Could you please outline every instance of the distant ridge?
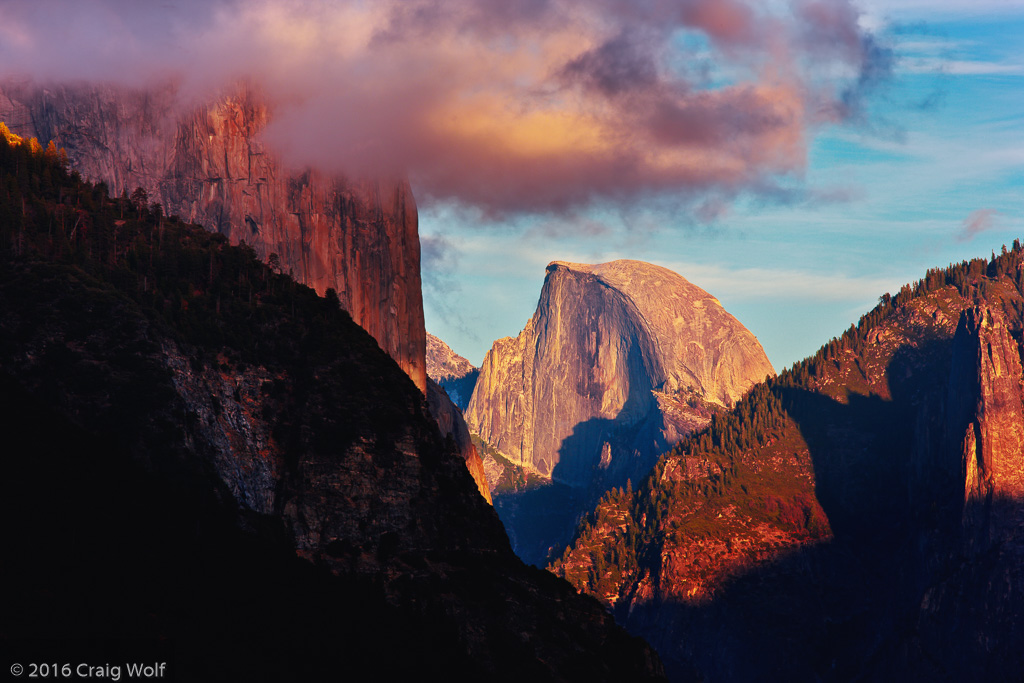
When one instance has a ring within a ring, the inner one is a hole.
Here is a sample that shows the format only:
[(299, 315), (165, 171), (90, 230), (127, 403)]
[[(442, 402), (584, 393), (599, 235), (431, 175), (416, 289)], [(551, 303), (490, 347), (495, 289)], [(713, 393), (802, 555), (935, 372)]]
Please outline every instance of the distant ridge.
[(426, 336), (426, 359), (427, 375), (446, 391), (451, 399), (461, 410), (465, 411), (473, 392), (480, 371), (471, 362), (456, 353), (442, 340), (428, 332)]

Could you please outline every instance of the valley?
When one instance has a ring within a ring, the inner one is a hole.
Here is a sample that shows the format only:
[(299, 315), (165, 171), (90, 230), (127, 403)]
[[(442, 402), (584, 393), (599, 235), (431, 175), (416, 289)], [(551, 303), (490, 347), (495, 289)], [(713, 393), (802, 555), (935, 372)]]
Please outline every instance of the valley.
[[(180, 33), (183, 17), (109, 45), (119, 75), (97, 79), (79, 37), (95, 26), (69, 5), (64, 33), (50, 3), (9, 2), (1, 11), (0, 81), (0, 415), (4, 434), (1, 646), (56, 661), (93, 644), (113, 653), (128, 640), (168, 663), (173, 680), (489, 679), (515, 681), (1019, 681), (1024, 662), (1024, 256), (1021, 242), (1012, 94), (1020, 91), (1017, 62), (935, 62), (940, 73), (1010, 94), (961, 111), (951, 132), (926, 125), (946, 98), (923, 85), (940, 32), (830, 0), (788, 6), (542, 2), (526, 11), (473, 4), (310, 3), (274, 14), (275, 2), (214, 9), (216, 30)], [(912, 80), (914, 127), (890, 129), (864, 99)], [(149, 46), (164, 50), (157, 62), (217, 53), (198, 68), (158, 68), (125, 55)], [(127, 26), (147, 11), (97, 0), (95, 25)], [(56, 78), (63, 40), (84, 70)], [(767, 352), (791, 362), (839, 329), (846, 330), (776, 374)], [(981, 34), (960, 34), (956, 51), (976, 51)], [(226, 43), (237, 12), (244, 40)], [(1003, 140), (998, 149), (980, 144), (978, 130)], [(45, 45), (45, 60), (18, 57)]]

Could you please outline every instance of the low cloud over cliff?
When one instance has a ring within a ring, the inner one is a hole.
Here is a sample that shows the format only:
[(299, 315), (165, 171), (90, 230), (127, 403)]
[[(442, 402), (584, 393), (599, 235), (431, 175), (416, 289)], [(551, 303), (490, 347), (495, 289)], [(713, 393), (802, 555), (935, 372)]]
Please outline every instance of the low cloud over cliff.
[(313, 164), (353, 173), (408, 172), (422, 198), (453, 200), (493, 214), (558, 211), (587, 205), (595, 199), (627, 202), (657, 194), (716, 196), (726, 201), (744, 191), (769, 192), (779, 176), (800, 177), (806, 164), (806, 146), (819, 125), (862, 116), (861, 95), (887, 76), (893, 57), (859, 22), (859, 12), (846, 0), (797, 0), (786, 5), (740, 0), (660, 0), (638, 3), (615, 0), (536, 0), (510, 5), (489, 0), (384, 0), (380, 2), (180, 0), (155, 6), (123, 0), (94, 0), (70, 4), (56, 0), (8, 0), (0, 9), (0, 62), (4, 76), (148, 83), (174, 81), (186, 103), (242, 77), (257, 82), (275, 102), (275, 119), (265, 136), (295, 164)]

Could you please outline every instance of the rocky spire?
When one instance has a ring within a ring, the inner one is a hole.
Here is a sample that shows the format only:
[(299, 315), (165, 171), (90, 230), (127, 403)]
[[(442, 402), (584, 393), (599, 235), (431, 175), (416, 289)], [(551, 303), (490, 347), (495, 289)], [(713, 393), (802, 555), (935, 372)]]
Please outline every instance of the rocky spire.
[(1016, 341), (1011, 337), (1005, 318), (999, 311), (986, 307), (965, 311), (961, 317), (954, 340), (948, 399), (948, 430), (951, 447), (959, 454), (962, 465), (964, 505), (963, 518), (968, 535), (979, 539), (998, 534), (999, 522), (991, 517), (994, 501), (1024, 498), (1024, 406), (1022, 402), (1022, 366)]

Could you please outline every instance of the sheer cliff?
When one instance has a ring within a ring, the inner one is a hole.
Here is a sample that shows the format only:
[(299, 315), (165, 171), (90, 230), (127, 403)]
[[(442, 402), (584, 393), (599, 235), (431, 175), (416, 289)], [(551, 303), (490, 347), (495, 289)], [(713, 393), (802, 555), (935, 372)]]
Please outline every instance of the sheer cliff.
[(577, 594), (568, 584), (515, 559), (496, 514), (481, 498), (456, 451), (429, 417), (423, 395), (333, 297), (322, 297), (257, 260), (251, 248), (231, 246), (225, 236), (167, 218), (147, 204), (126, 212), (100, 188), (73, 178), (52, 157), (0, 142), (0, 419), (6, 437), (0, 518), (8, 550), (0, 567), (3, 589), (0, 640), (59, 660), (73, 642), (108, 643), (154, 645), (169, 660), (173, 679), (292, 681), (420, 677), (510, 680), (663, 680), (657, 657), (647, 645), (620, 630), (595, 600)]
[(1024, 599), (1022, 409), (1020, 348), (1024, 324), (1024, 253), (1017, 243), (998, 257), (953, 265), (881, 299), (877, 307), (814, 355), (752, 391), (729, 413), (716, 416), (707, 430), (689, 437), (662, 458), (638, 490), (613, 490), (578, 530), (573, 544), (551, 568), (606, 604), (633, 633), (643, 634), (658, 648), (673, 676), (682, 680), (1015, 680), (1024, 664)]
[(67, 151), (71, 164), (87, 178), (104, 182), (114, 196), (144, 188), (150, 201), (160, 203), (165, 213), (225, 234), (234, 245), (244, 241), (264, 260), (277, 253), (281, 270), (322, 293), (333, 287), (345, 309), (392, 356), (422, 391), (426, 391), (425, 347), (416, 206), (407, 181), (354, 179), (328, 175), (313, 169), (296, 170), (285, 167), (259, 137), (273, 112), (256, 91), (243, 85), (216, 100), (192, 106), (183, 105), (172, 87), (145, 90), (87, 85), (0, 84), (0, 117), (16, 135), (38, 138), (44, 147), (51, 140)]
[(625, 260), (596, 265), (551, 262), (535, 314), (517, 338), (498, 339), (486, 356), (466, 414), (468, 423), (479, 436), (518, 465), (573, 486), (589, 486), (595, 478), (614, 482), (643, 476), (655, 458), (682, 435), (707, 422), (709, 413), (692, 409), (701, 405), (729, 406), (756, 383), (775, 373), (756, 339), (710, 295), (669, 270), (646, 263)]

